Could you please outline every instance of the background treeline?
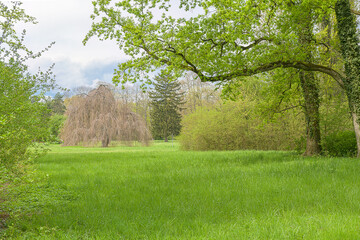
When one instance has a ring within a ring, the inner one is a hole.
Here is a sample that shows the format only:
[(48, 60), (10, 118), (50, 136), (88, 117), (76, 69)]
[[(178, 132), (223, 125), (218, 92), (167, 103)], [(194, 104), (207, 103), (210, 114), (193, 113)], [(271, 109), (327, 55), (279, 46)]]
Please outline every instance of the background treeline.
[[(178, 91), (182, 98), (181, 104), (178, 111), (181, 115), (181, 132), (178, 138), (184, 150), (245, 150), (249, 149), (264, 150), (295, 150), (301, 152), (305, 151), (306, 143), (306, 131), (304, 109), (304, 100), (301, 93), (300, 80), (296, 71), (275, 71), (274, 73), (243, 79), (237, 79), (222, 85), (201, 82), (196, 75), (189, 73), (178, 80), (179, 86)], [(352, 130), (351, 117), (349, 113), (347, 100), (344, 91), (332, 81), (326, 78), (321, 78), (320, 91), (320, 122), (323, 152), (335, 156), (354, 156), (356, 149), (356, 140)], [(151, 93), (154, 89), (143, 91), (138, 84), (127, 85), (123, 88), (106, 84), (111, 90), (118, 104), (126, 106), (144, 120), (145, 128), (152, 130), (154, 122), (160, 122), (161, 116), (157, 113), (157, 121), (153, 120)], [(68, 97), (63, 97), (59, 101), (60, 93), (50, 100), (51, 104), (47, 104), (53, 114), (59, 109), (64, 110), (66, 106), (80, 95), (88, 94), (93, 89), (88, 87), (79, 87), (64, 94)], [(51, 134), (59, 133), (65, 119), (63, 115), (57, 113), (52, 116), (50, 123)], [(286, 81), (273, 81), (279, 77), (287, 79)], [(155, 139), (163, 139), (159, 134)]]

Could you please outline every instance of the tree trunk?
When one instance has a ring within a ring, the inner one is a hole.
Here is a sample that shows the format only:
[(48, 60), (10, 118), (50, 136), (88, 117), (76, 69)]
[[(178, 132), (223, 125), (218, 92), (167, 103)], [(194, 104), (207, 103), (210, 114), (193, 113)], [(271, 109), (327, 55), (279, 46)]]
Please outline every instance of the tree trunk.
[(360, 132), (359, 119), (357, 115), (353, 112), (352, 115), (354, 129), (356, 137), (357, 145), (357, 156), (359, 159), (360, 155)]
[(108, 136), (106, 135), (102, 141), (102, 147), (108, 147), (110, 140)]
[(345, 63), (345, 69), (346, 77), (344, 80), (344, 85), (346, 93), (348, 98), (350, 110), (352, 115), (354, 128), (355, 133), (357, 142), (357, 149), (358, 151), (357, 156), (360, 157), (360, 132), (359, 128), (360, 112), (360, 45), (359, 47), (360, 42), (357, 35), (357, 26), (355, 18), (352, 14), (349, 0), (338, 0), (335, 5), (336, 18), (338, 23), (338, 34), (340, 41), (340, 45), (342, 53)]
[(310, 72), (306, 72), (302, 71), (300, 74), (301, 87), (302, 87), (305, 103), (304, 110), (305, 114), (306, 128), (306, 150), (304, 155), (307, 156), (317, 155), (321, 153), (321, 147), (320, 140), (321, 142), (320, 131), (320, 126), (319, 101), (320, 103), (319, 96), (319, 92), (318, 85), (315, 78), (314, 73)]
[(168, 142), (168, 137), (169, 136), (165, 135), (164, 140), (166, 142)]
[(300, 74), (300, 79), (304, 98), (305, 102), (304, 109), (306, 124), (306, 131), (307, 135), (306, 148), (304, 155), (307, 156), (317, 155), (321, 153), (321, 143), (320, 126), (319, 103), (320, 102), (319, 97), (319, 91), (317, 82), (313, 72), (306, 72), (302, 71)]
[[(304, 105), (304, 109), (306, 125), (306, 130), (307, 138), (305, 156), (317, 155), (321, 154), (321, 145), (320, 124), (320, 120), (319, 107), (320, 103), (319, 94), (319, 84), (316, 78), (314, 73), (309, 71), (301, 71), (299, 75), (304, 99), (305, 103)], [(312, 53), (311, 42), (313, 38), (313, 24), (311, 21), (311, 14), (310, 10), (308, 11), (304, 11), (303, 16), (305, 24), (299, 32), (298, 31), (300, 44), (304, 47), (305, 57), (306, 61), (312, 62), (313, 58)]]

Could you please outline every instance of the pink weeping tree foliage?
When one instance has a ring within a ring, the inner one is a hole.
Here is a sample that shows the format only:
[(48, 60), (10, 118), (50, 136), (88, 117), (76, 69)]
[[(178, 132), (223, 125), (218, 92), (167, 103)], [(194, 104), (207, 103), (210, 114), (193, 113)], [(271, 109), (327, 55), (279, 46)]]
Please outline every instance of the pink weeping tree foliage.
[(72, 146), (82, 144), (91, 146), (96, 144), (101, 141), (103, 147), (107, 147), (112, 140), (130, 143), (134, 141), (138, 141), (147, 145), (152, 138), (149, 130), (147, 129), (145, 121), (138, 115), (130, 110), (128, 106), (122, 104), (114, 98), (112, 91), (106, 85), (100, 85), (97, 89), (90, 91), (87, 95), (83, 94), (75, 96), (71, 99), (66, 111), (67, 119), (61, 132), (61, 137), (65, 146)]

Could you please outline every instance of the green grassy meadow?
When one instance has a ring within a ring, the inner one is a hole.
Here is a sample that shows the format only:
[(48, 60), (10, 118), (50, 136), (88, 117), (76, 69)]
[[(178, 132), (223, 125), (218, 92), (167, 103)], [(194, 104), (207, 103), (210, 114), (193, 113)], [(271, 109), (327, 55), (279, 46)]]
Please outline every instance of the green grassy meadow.
[(360, 239), (360, 163), (358, 159), (344, 158), (304, 158), (289, 152), (233, 151), (223, 152), (199, 152), (181, 151), (177, 144), (158, 142), (149, 147), (123, 147), (95, 148), (51, 146), (51, 152), (37, 161), (39, 170), (49, 175), (48, 183), (74, 195), (60, 205), (57, 201), (52, 201), (43, 209), (42, 214), (29, 216), (17, 225), (21, 232), (11, 237), (15, 239)]

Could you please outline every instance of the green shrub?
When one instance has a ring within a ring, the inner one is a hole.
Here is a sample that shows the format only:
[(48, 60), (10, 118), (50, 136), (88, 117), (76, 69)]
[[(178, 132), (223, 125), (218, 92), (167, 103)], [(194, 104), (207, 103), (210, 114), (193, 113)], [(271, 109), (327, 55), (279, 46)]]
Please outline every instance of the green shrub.
[(296, 147), (296, 139), (300, 139), (304, 131), (303, 119), (293, 114), (289, 113), (271, 122), (264, 123), (259, 115), (253, 111), (254, 107), (251, 102), (241, 101), (236, 102), (228, 102), (216, 109), (202, 109), (184, 117), (182, 124), (183, 126), (180, 138), (181, 147), (186, 150), (256, 150), (294, 150)]
[(356, 138), (355, 133), (352, 131), (341, 131), (343, 132), (334, 133), (325, 137), (323, 141), (323, 149), (328, 156), (341, 157), (352, 157), (356, 156), (357, 151)]
[(49, 126), (49, 135), (46, 139), (47, 142), (56, 143), (61, 143), (61, 141), (59, 137), (60, 130), (63, 126), (66, 119), (67, 118), (63, 115), (56, 114), (50, 117)]

